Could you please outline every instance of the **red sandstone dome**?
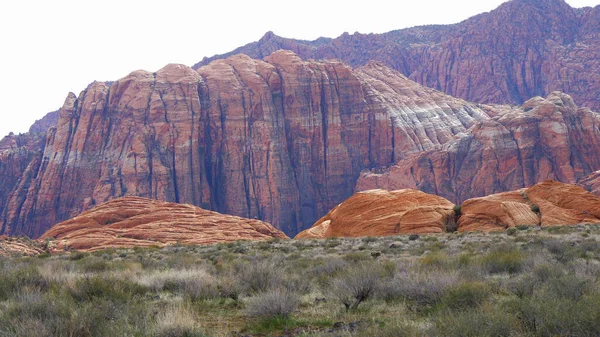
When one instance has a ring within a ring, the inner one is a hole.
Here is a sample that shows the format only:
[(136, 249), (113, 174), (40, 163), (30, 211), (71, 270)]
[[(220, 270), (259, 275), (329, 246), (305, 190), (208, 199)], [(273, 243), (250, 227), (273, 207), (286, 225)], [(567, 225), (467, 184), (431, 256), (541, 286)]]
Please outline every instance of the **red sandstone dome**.
[(240, 240), (265, 240), (275, 238), (288, 239), (286, 235), (269, 224), (261, 221), (226, 215), (202, 209), (192, 205), (164, 202), (137, 197), (123, 197), (104, 203), (68, 220), (54, 226), (41, 236), (40, 240), (52, 239), (53, 250), (73, 249), (87, 251), (109, 248), (120, 248), (140, 246), (161, 246), (178, 243), (183, 244), (207, 244), (229, 242)]

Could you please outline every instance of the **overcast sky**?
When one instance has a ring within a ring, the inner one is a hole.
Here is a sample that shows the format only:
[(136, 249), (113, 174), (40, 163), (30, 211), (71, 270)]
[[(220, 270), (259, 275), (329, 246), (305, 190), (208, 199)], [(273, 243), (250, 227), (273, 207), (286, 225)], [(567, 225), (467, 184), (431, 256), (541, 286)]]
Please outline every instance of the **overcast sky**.
[[(11, 131), (18, 133), (27, 131), (30, 125), (48, 112), (59, 108), (70, 90), (77, 95), (93, 80), (116, 80), (137, 69), (155, 71), (170, 63), (182, 63), (190, 66), (207, 56), (224, 53), (244, 44), (258, 40), (266, 31), (272, 31), (281, 36), (300, 39), (315, 39), (320, 36), (337, 37), (344, 32), (377, 33), (418, 25), (456, 23), (474, 15), (492, 10), (505, 1), (499, 0), (450, 0), (384, 1), (379, 0), (359, 1), (304, 0), (294, 2), (269, 0), (237, 1), (228, 0), (212, 1), (194, 1), (172, 0), (167, 1), (107, 0), (96, 1), (82, 0), (3, 0), (0, 5), (0, 99), (0, 138)], [(600, 0), (566, 0), (574, 7), (593, 6), (600, 4)]]

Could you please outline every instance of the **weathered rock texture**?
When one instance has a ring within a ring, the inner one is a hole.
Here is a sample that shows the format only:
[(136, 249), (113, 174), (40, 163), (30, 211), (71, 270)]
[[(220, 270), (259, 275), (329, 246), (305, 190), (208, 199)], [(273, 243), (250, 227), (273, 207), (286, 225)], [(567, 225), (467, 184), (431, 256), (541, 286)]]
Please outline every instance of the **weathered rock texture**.
[[(333, 207), (353, 194), (356, 181), (363, 169), (389, 166), (410, 154), (432, 149), (449, 141), (475, 124), (490, 117), (475, 105), (421, 86), (379, 63), (372, 63), (355, 70), (338, 61), (303, 61), (291, 51), (278, 51), (261, 61), (240, 55), (217, 61), (196, 70), (182, 65), (169, 65), (155, 73), (137, 71), (113, 83), (94, 82), (78, 96), (70, 93), (60, 111), (57, 126), (48, 131), (42, 154), (18, 168), (27, 177), (4, 187), (0, 202), (2, 233), (38, 236), (55, 223), (68, 219), (95, 205), (121, 196), (132, 195), (167, 201), (192, 204), (224, 213), (264, 220), (292, 235), (308, 227)], [(2, 159), (0, 166), (13, 167)]]
[(362, 174), (357, 184), (357, 190), (366, 190), (376, 188), (390, 189), (413, 188), (445, 197), (457, 204), (469, 198), (531, 186), (540, 181), (551, 179), (573, 184), (588, 174), (600, 168), (600, 116), (586, 108), (577, 108), (570, 96), (558, 92), (550, 94), (546, 99), (538, 97), (529, 100), (521, 107), (487, 106), (488, 114), (494, 117), (477, 124), (467, 132), (434, 149), (413, 155), (383, 171), (367, 171)]
[(569, 94), (580, 104), (598, 111), (600, 107), (600, 28), (600, 7), (579, 9), (571, 8), (564, 0), (511, 0), (491, 12), (478, 15), (455, 25), (417, 27), (380, 34), (344, 34), (335, 39), (322, 38), (314, 41), (302, 41), (277, 37), (271, 31), (258, 41), (239, 48), (228, 54), (206, 58), (195, 67), (204, 65), (213, 60), (241, 52), (255, 58), (261, 58), (279, 49), (293, 50), (305, 59), (339, 58), (353, 66), (361, 66), (372, 60), (380, 61), (420, 83), (457, 97), (480, 103), (515, 103), (520, 104), (534, 96), (545, 96), (554, 91), (561, 91)]
[(239, 240), (265, 240), (274, 238), (289, 239), (286, 235), (269, 224), (262, 221), (220, 214), (191, 205), (164, 202), (138, 197), (123, 197), (105, 203), (89, 210), (67, 221), (57, 224), (41, 236), (40, 240), (52, 239), (51, 246), (54, 251), (62, 251), (68, 249), (87, 251), (109, 248), (121, 248), (141, 246), (162, 246), (170, 244), (206, 244), (232, 242)]
[(528, 188), (486, 196), (486, 197), (470, 199), (464, 202), (461, 208), (462, 216), (458, 219), (458, 231), (470, 231), (479, 230), (488, 231), (501, 230), (519, 225), (540, 226), (572, 225), (589, 223), (600, 224), (600, 197), (590, 193), (578, 186), (564, 184), (552, 181), (546, 181)]
[(586, 224), (600, 224), (600, 197), (589, 192), (578, 186), (548, 180), (537, 184), (532, 187), (470, 199), (464, 202), (459, 209), (447, 199), (415, 190), (407, 189), (393, 191), (379, 190), (370, 190), (357, 193), (333, 209), (310, 228), (298, 234), (295, 239), (306, 239), (338, 237), (385, 236), (403, 234), (439, 233), (456, 230), (463, 232), (480, 230), (485, 232), (502, 230), (520, 225), (533, 226), (552, 226)]
[(4, 236), (0, 236), (0, 257), (27, 256), (36, 256), (45, 252), (40, 242), (31, 240), (27, 238), (19, 238)]
[(578, 181), (578, 185), (591, 192), (597, 195), (600, 195), (600, 171), (595, 171)]
[(394, 191), (378, 190), (371, 190), (357, 193), (334, 208), (311, 227), (297, 235), (295, 239), (342, 237), (384, 236), (415, 233), (441, 233), (446, 231), (446, 226), (455, 222), (454, 204), (446, 199), (419, 191), (408, 189)]

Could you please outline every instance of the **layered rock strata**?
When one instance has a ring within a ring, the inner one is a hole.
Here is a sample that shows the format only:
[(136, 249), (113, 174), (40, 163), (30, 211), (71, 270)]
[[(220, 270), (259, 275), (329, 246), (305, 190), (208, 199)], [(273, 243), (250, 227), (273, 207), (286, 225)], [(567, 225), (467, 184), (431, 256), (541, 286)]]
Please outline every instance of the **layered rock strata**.
[(403, 234), (415, 234), (438, 233), (457, 230), (461, 232), (478, 231), (500, 231), (517, 226), (555, 226), (600, 223), (600, 197), (586, 191), (581, 187), (553, 181), (544, 181), (531, 187), (470, 199), (458, 206), (441, 197), (410, 189), (392, 191), (374, 190), (359, 192), (333, 209), (310, 228), (298, 234), (295, 239), (313, 239), (333, 237), (387, 236)]
[(536, 226), (552, 226), (586, 224), (600, 224), (600, 197), (585, 191), (582, 187), (551, 181), (546, 181), (528, 188), (496, 194), (480, 198), (469, 199), (463, 203), (461, 209), (462, 215), (458, 222), (458, 231), (471, 231), (478, 230), (489, 231), (502, 230), (519, 225)]
[(414, 190), (406, 189), (397, 191), (373, 190), (359, 192), (337, 206), (318, 221), (310, 228), (298, 234), (295, 238), (300, 239), (339, 237), (383, 236), (416, 233), (444, 233), (448, 224), (453, 224), (455, 216), (453, 209), (454, 205), (446, 199)]
[[(49, 129), (39, 156), (18, 168), (28, 177), (1, 188), (4, 199), (0, 201), (2, 233), (37, 237), (55, 223), (68, 219), (93, 206), (118, 197), (132, 195), (167, 201), (192, 204), (223, 213), (265, 220), (292, 235), (308, 227), (338, 203), (351, 196), (361, 171), (367, 168), (388, 166), (410, 154), (432, 149), (449, 141), (475, 124), (489, 118), (488, 114), (477, 106), (421, 86), (379, 63), (372, 63), (354, 70), (339, 61), (304, 61), (290, 51), (278, 51), (262, 60), (254, 60), (242, 54), (216, 61), (196, 71), (186, 66), (171, 64), (156, 72), (136, 71), (116, 82), (94, 82), (78, 96), (70, 94), (60, 112), (56, 128)], [(0, 167), (12, 165), (1, 160)]]
[(50, 239), (53, 251), (61, 251), (73, 249), (83, 251), (90, 251), (109, 248), (122, 248), (152, 246), (163, 246), (171, 244), (208, 244), (232, 242), (240, 240), (266, 240), (275, 238), (288, 239), (286, 235), (269, 224), (261, 221), (226, 215), (202, 209), (192, 205), (169, 203), (137, 197), (123, 197), (104, 203), (62, 223), (57, 224), (41, 236), (40, 240)]
[(460, 203), (469, 198), (518, 189), (549, 179), (573, 184), (600, 167), (600, 115), (585, 108), (577, 107), (570, 96), (556, 92), (545, 98), (537, 97), (530, 100), (520, 107), (498, 106), (488, 106), (489, 113), (495, 117), (476, 124), (464, 134), (460, 134), (453, 140), (434, 149), (415, 154), (382, 171), (364, 171), (357, 184), (357, 190), (366, 190), (376, 188), (391, 189), (412, 188), (442, 196), (456, 203)]

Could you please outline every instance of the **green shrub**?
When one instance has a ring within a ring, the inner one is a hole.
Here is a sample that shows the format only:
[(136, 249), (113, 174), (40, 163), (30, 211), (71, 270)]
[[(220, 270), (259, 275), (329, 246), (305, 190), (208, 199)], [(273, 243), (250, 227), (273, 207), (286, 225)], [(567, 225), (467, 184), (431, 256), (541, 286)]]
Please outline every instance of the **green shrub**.
[(491, 295), (491, 289), (487, 284), (480, 282), (462, 282), (449, 288), (444, 296), (442, 297), (441, 302), (443, 306), (453, 310), (462, 310), (479, 306), (481, 304)]
[(457, 312), (446, 311), (438, 315), (435, 320), (435, 324), (432, 335), (450, 337), (483, 337), (487, 336), (492, 337), (511, 336), (513, 335), (516, 318), (498, 307), (483, 307), (456, 313)]
[(523, 269), (525, 261), (525, 257), (523, 253), (517, 249), (505, 250), (501, 249), (489, 253), (482, 258), (482, 263), (486, 268), (488, 272), (492, 274), (499, 273), (504, 273), (504, 272), (512, 274), (521, 272)]

